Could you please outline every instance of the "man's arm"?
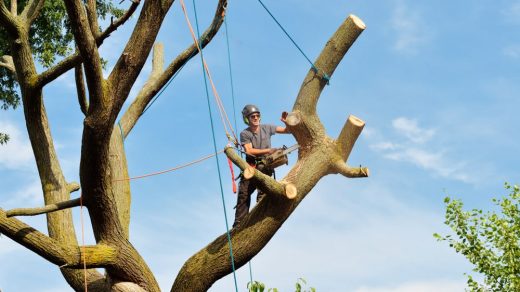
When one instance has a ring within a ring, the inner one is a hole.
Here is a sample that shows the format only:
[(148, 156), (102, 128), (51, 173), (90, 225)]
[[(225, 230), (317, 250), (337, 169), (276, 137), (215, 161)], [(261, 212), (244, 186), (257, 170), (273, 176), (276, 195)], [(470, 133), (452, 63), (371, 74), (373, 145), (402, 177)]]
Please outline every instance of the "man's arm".
[(253, 148), (252, 143), (245, 143), (247, 144), (243, 144), (245, 151), (248, 155), (258, 156), (271, 154), (272, 153), (276, 150), (275, 148), (259, 149)]
[(289, 132), (287, 128), (285, 127), (277, 126), (275, 131), (277, 132), (275, 133), (284, 134), (288, 134)]

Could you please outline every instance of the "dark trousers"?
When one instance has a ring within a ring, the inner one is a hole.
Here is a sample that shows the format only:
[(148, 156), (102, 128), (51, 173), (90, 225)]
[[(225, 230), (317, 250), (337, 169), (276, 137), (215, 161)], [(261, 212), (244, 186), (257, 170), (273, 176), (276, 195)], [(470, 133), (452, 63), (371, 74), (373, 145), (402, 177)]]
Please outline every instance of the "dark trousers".
[[(251, 196), (253, 192), (257, 189), (257, 183), (253, 180), (246, 180), (242, 177), (239, 183), (237, 202), (235, 213), (235, 220), (233, 224), (233, 227), (240, 223), (240, 222), (249, 212), (250, 205), (251, 201)], [(269, 176), (273, 176), (273, 170), (266, 168), (261, 164), (257, 165), (257, 169), (263, 173)], [(258, 190), (257, 193), (257, 202), (259, 202), (266, 194)]]

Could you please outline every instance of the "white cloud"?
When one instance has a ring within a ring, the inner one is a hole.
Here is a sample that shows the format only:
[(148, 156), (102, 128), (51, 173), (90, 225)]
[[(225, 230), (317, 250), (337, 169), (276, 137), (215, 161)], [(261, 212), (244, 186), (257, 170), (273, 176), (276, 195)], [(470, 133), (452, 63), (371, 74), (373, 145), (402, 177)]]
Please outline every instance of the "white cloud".
[(17, 126), (9, 121), (5, 120), (0, 120), (0, 131), (9, 135), (10, 139), (8, 143), (0, 146), (0, 168), (15, 169), (26, 169), (31, 166), (34, 160), (31, 146), (28, 140)]
[(38, 206), (43, 205), (43, 199), (41, 183), (36, 179), (28, 183), (18, 190), (11, 194), (6, 195), (5, 198), (9, 198), (5, 201), (0, 201), (1, 206), (5, 208), (18, 208), (22, 206), (25, 207), (34, 207)]
[(392, 125), (399, 133), (405, 136), (413, 142), (416, 143), (422, 143), (426, 142), (432, 138), (435, 133), (435, 129), (423, 129), (418, 126), (416, 120), (409, 119), (405, 117), (400, 117), (393, 120)]
[(507, 9), (502, 9), (502, 13), (505, 17), (506, 20), (513, 23), (520, 23), (520, 1), (516, 0), (517, 1), (513, 1)]
[(448, 151), (443, 148), (439, 150), (432, 150), (432, 145), (428, 144), (436, 134), (435, 129), (419, 127), (417, 120), (404, 117), (395, 118), (391, 123), (395, 133), (406, 138), (405, 140), (399, 138), (398, 142), (388, 140), (388, 138), (380, 135), (374, 134), (368, 137), (369, 140), (374, 141), (370, 146), (371, 149), (381, 154), (386, 158), (391, 160), (410, 163), (431, 172), (435, 175), (468, 183), (475, 183), (477, 180), (467, 173), (466, 168), (466, 163), (449, 159), (447, 156)]
[(520, 44), (514, 44), (516, 45), (511, 45), (504, 48), (503, 50), (503, 54), (508, 57), (515, 59), (519, 59), (520, 57)]
[(466, 287), (464, 281), (456, 281), (438, 280), (433, 281), (411, 282), (403, 283), (399, 285), (394, 286), (376, 287), (362, 287), (354, 291), (356, 292), (436, 292), (440, 291), (445, 292), (456, 292), (463, 291)]
[(426, 43), (429, 38), (429, 34), (425, 26), (421, 21), (421, 16), (420, 12), (411, 10), (410, 8), (404, 0), (395, 1), (396, 3), (391, 21), (391, 25), (397, 34), (394, 45), (394, 49), (399, 52), (406, 53), (416, 53), (420, 46)]

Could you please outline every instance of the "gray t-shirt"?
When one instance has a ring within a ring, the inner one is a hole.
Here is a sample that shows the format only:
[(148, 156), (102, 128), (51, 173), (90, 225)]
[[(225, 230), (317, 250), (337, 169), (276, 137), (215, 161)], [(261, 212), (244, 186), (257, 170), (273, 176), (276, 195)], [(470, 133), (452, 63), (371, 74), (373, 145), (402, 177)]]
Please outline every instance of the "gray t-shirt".
[(250, 143), (252, 144), (253, 148), (258, 149), (266, 149), (271, 148), (271, 136), (276, 134), (276, 126), (267, 124), (261, 124), (258, 133), (253, 133), (249, 127), (243, 130), (240, 134), (240, 141), (242, 145)]

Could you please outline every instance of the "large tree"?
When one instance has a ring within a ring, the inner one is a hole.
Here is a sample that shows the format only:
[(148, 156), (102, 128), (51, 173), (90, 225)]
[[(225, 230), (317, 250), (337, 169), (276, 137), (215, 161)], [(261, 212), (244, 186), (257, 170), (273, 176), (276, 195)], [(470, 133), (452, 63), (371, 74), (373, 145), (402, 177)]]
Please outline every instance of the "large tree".
[[(0, 0), (0, 79), (0, 99), (4, 108), (16, 107), (21, 97), (27, 128), (40, 178), (45, 207), (0, 210), (0, 232), (54, 264), (74, 290), (83, 291), (87, 282), (89, 291), (160, 291), (153, 273), (130, 241), (129, 232), (131, 194), (129, 181), (115, 181), (128, 175), (123, 139), (128, 136), (146, 107), (174, 74), (198, 52), (196, 43), (188, 47), (164, 69), (160, 44), (153, 48), (158, 32), (174, 0), (145, 0), (128, 42), (107, 78), (102, 73), (104, 62), (98, 49), (106, 38), (133, 14), (141, 3), (133, 0), (127, 10), (120, 10), (103, 0)], [(284, 116), (284, 121), (300, 146), (297, 161), (286, 176), (278, 181), (266, 176), (247, 165), (232, 148), (225, 148), (226, 155), (244, 172), (244, 178), (258, 181), (262, 190), (268, 194), (250, 213), (237, 228), (230, 230), (236, 268), (244, 265), (262, 249), (321, 178), (328, 174), (341, 174), (347, 177), (368, 177), (368, 168), (349, 167), (346, 162), (364, 125), (360, 119), (350, 116), (336, 139), (329, 137), (319, 119), (316, 108), (320, 94), (343, 57), (365, 27), (359, 18), (349, 15), (327, 43), (305, 78), (291, 112)], [(43, 88), (70, 70), (75, 70), (78, 102), (84, 115), (79, 183), (69, 181), (65, 178), (56, 153), (44, 104)], [(187, 260), (173, 282), (171, 291), (206, 291), (214, 282), (233, 271), (225, 234), (215, 239)], [(70, 209), (81, 203), (88, 209), (96, 245), (81, 247), (76, 238)], [(213, 21), (200, 37), (200, 46), (205, 47), (218, 32), (225, 17), (227, 0), (218, 0)], [(125, 111), (121, 111), (148, 57), (153, 52), (153, 69), (146, 83)], [(19, 220), (19, 216), (46, 214), (48, 234), (41, 232)], [(104, 29), (98, 24), (107, 16), (115, 17)], [(82, 197), (71, 200), (71, 193), (80, 189)], [(95, 268), (102, 268), (107, 272), (101, 275)], [(41, 63), (44, 69), (38, 72), (37, 62)]]

